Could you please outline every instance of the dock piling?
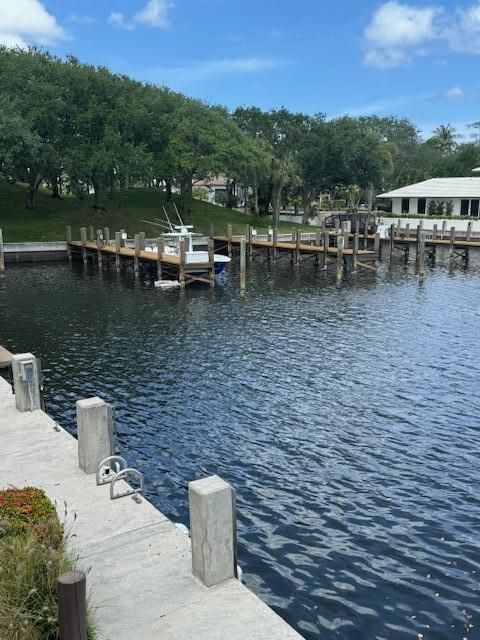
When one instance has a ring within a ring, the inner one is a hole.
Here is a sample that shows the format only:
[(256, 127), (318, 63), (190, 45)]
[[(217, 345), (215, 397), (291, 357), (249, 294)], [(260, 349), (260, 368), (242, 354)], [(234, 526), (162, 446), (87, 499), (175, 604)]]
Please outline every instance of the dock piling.
[[(72, 254), (71, 247), (70, 243), (72, 242), (72, 229), (70, 225), (66, 226), (66, 232), (67, 252), (67, 256), (69, 261), (73, 260), (72, 259)], [(1, 253), (1, 248), (0, 251)], [(0, 269), (1, 271), (1, 266)]]
[(360, 234), (357, 230), (354, 235), (353, 251), (352, 256), (352, 266), (353, 270), (356, 270), (357, 266), (357, 262), (359, 247), (359, 238)]
[(470, 220), (467, 225), (466, 237), (466, 241), (471, 241), (472, 223)]
[(417, 272), (420, 277), (423, 277), (425, 273), (425, 247), (426, 235), (425, 231), (421, 230), (418, 237), (417, 246)]
[(243, 293), (246, 287), (246, 243), (244, 238), (241, 238), (240, 247), (240, 288)]
[(87, 228), (85, 227), (81, 227), (80, 231), (82, 248), (81, 247), (82, 259), (84, 264), (87, 264), (87, 253), (86, 249), (87, 237)]
[(110, 240), (110, 232), (109, 227), (104, 227), (103, 233), (103, 237), (105, 244), (109, 244)]
[(86, 577), (85, 573), (77, 571), (72, 571), (63, 574), (57, 578), (57, 582), (59, 625), (59, 636), (60, 640), (87, 640), (87, 616), (86, 593)]
[(276, 261), (277, 257), (278, 234), (278, 228), (275, 227), (273, 230), (272, 237), (272, 245), (273, 261)]
[(115, 263), (116, 271), (119, 272), (120, 270), (121, 263), (120, 256), (120, 252), (122, 240), (122, 233), (120, 232), (115, 232)]
[(186, 281), (185, 271), (186, 257), (186, 253), (185, 240), (181, 239), (179, 243), (180, 264), (179, 265), (179, 281), (181, 287), (185, 287)]
[(232, 237), (233, 233), (232, 228), (232, 224), (227, 224), (227, 244), (228, 256), (231, 257), (232, 255)]
[(141, 239), (140, 234), (135, 234), (134, 239), (134, 274), (137, 279), (139, 277), (140, 269), (140, 265), (139, 267), (140, 262), (139, 260), (141, 248)]
[(449, 256), (448, 257), (453, 258), (455, 254), (455, 240), (456, 234), (455, 227), (451, 227), (450, 232)]
[(0, 227), (0, 273), (4, 272), (5, 270), (5, 257), (4, 248), (3, 235), (3, 231)]
[(113, 407), (97, 397), (83, 399), (76, 402), (78, 453), (79, 467), (87, 474), (95, 474), (101, 461), (114, 454), (113, 440), (114, 422)]
[(214, 247), (214, 243), (213, 238), (209, 238), (208, 243), (208, 249), (210, 269), (210, 284), (211, 286), (215, 286), (215, 270)]
[(89, 228), (89, 240), (90, 242), (94, 242), (95, 238), (94, 228), (93, 225), (90, 225)]
[(231, 486), (219, 477), (215, 475), (206, 478), (190, 482), (188, 488), (190, 512), (190, 526), (193, 574), (204, 584), (209, 588), (235, 576), (236, 538), (235, 505), (236, 501), (235, 492)]
[(343, 273), (343, 252), (345, 241), (343, 234), (339, 234), (337, 237), (337, 249), (336, 272), (336, 276), (337, 284), (341, 280)]
[[(157, 240), (157, 281), (162, 281), (162, 264), (161, 262), (165, 247), (165, 243), (164, 239), (161, 235)], [(210, 237), (209, 243), (212, 241)]]
[(19, 412), (35, 411), (42, 408), (40, 385), (41, 377), (39, 362), (33, 354), (29, 353), (14, 354), (11, 361), (16, 408)]

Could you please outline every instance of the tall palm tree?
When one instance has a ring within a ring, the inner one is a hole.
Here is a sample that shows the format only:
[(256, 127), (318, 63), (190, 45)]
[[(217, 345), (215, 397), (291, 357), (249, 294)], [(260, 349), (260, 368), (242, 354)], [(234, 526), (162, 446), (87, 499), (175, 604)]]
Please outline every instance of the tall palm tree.
[(449, 124), (444, 125), (439, 125), (433, 132), (433, 140), (440, 146), (442, 150), (448, 152), (452, 150), (455, 146), (458, 135), (455, 128)]

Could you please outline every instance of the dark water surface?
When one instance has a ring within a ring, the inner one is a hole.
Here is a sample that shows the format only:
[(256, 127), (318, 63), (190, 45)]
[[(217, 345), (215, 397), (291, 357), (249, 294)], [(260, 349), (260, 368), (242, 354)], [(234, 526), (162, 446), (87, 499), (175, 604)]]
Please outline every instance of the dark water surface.
[(206, 288), (163, 292), (154, 289), (149, 279), (135, 284), (132, 275), (57, 265), (10, 268), (0, 282), (0, 343), (17, 352), (32, 351), (44, 360), (47, 411), (74, 433), (74, 400), (97, 394), (116, 405), (120, 451), (146, 475), (146, 495), (170, 518), (188, 523), (186, 482), (215, 472), (233, 484), (238, 492), (240, 559), (248, 585), (308, 639), (401, 639), (422, 637), (438, 640), (480, 637), (480, 513), (480, 395), (480, 263), (473, 257), (467, 270), (439, 263), (420, 286), (411, 266), (384, 264), (377, 276), (358, 274), (336, 287), (332, 278), (306, 264), (295, 270), (286, 265), (272, 269), (265, 263), (253, 263), (245, 299), (239, 298), (236, 266), (213, 291)]

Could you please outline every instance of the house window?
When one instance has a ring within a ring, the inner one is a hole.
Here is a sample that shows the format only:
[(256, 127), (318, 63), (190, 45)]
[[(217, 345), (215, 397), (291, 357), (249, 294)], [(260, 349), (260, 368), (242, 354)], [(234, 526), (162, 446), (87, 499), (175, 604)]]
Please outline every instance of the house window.
[(469, 200), (467, 199), (463, 199), (461, 200), (460, 215), (464, 216), (467, 216), (469, 213)]
[(479, 217), (479, 210), (480, 200), (478, 199), (473, 199), (475, 200), (471, 200), (471, 202), (470, 215), (474, 217)]
[(418, 199), (417, 212), (419, 214), (425, 214), (426, 210), (426, 198), (420, 198)]
[(402, 214), (408, 214), (410, 209), (410, 199), (408, 198), (402, 198), (401, 206), (401, 210)]

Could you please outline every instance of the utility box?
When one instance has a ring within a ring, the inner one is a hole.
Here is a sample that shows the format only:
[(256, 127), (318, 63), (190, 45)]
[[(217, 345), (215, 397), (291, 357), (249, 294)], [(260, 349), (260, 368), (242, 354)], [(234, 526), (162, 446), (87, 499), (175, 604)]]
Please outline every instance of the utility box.
[(14, 354), (11, 361), (13, 377), (13, 382), (16, 406), (20, 412), (33, 411), (41, 409), (40, 373), (36, 357), (29, 352), (24, 354)]

